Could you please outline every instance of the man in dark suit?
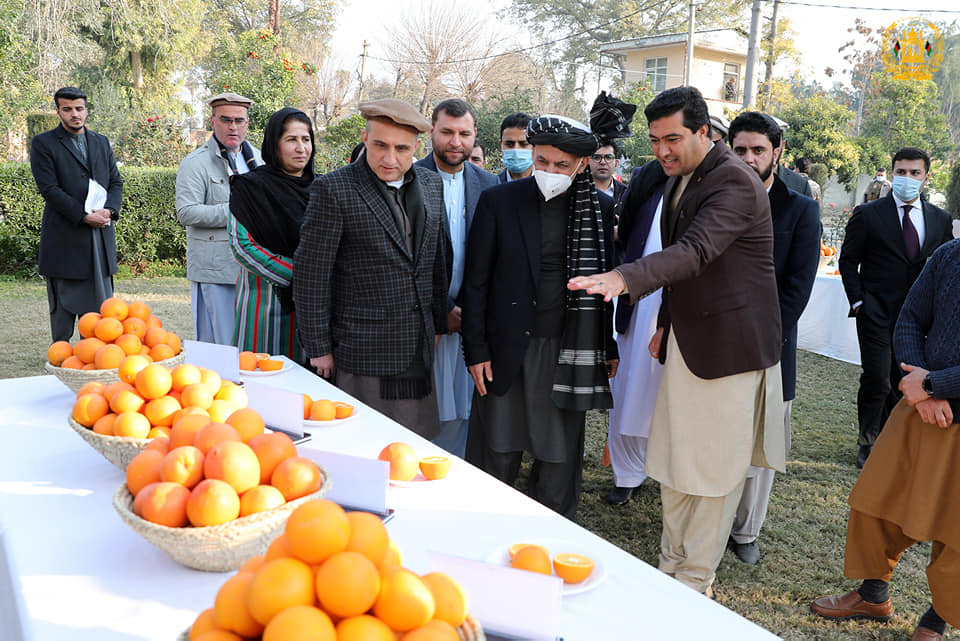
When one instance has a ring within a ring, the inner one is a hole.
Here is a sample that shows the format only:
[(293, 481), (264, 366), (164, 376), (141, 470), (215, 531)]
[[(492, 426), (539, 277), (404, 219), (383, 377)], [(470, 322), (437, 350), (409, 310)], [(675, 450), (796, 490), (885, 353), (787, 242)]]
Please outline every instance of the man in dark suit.
[[(99, 310), (102, 301), (113, 294), (112, 276), (117, 270), (115, 235), (111, 222), (118, 218), (122, 197), (122, 182), (108, 138), (86, 129), (87, 107), (85, 94), (75, 87), (66, 87), (57, 91), (54, 98), (61, 123), (54, 129), (38, 135), (32, 141), (30, 156), (32, 173), (45, 203), (42, 220), (39, 253), (39, 273), (46, 278), (52, 339), (70, 341), (76, 318), (85, 313)], [(105, 203), (87, 202), (92, 180), (106, 193)]]
[(653, 151), (667, 175), (661, 229), (664, 249), (602, 274), (570, 279), (569, 288), (603, 294), (607, 300), (627, 292), (631, 303), (663, 287), (658, 331), (650, 342), (650, 353), (664, 362), (647, 449), (646, 472), (660, 482), (664, 521), (659, 568), (697, 591), (709, 594), (728, 539), (750, 464), (784, 470), (782, 386), (779, 371), (781, 344), (780, 319), (773, 255), (773, 230), (769, 201), (758, 175), (722, 144), (711, 142), (707, 106), (695, 87), (678, 87), (661, 92), (645, 109)]
[(618, 205), (626, 189), (626, 185), (615, 177), (616, 170), (619, 165), (619, 148), (615, 141), (606, 141), (590, 158), (590, 168), (593, 175), (597, 190), (610, 196)]
[(432, 153), (415, 164), (438, 174), (443, 182), (443, 195), (446, 214), (446, 226), (450, 242), (448, 254), (451, 277), (448, 291), (447, 320), (448, 334), (440, 338), (435, 353), (434, 376), (442, 431), (433, 441), (456, 456), (463, 457), (465, 453), (468, 422), (474, 385), (464, 363), (460, 336), (461, 322), (461, 308), (457, 301), (463, 280), (466, 241), (480, 194), (485, 189), (498, 184), (495, 176), (468, 162), (477, 134), (475, 113), (465, 101), (458, 99), (447, 99), (438, 104), (433, 111), (431, 133)]
[[(795, 397), (796, 375), (797, 323), (808, 301), (814, 282), (818, 265), (821, 230), (818, 205), (815, 201), (789, 189), (773, 171), (779, 157), (781, 130), (772, 118), (759, 112), (746, 112), (739, 115), (729, 127), (732, 151), (756, 171), (768, 192), (774, 232), (773, 252), (783, 340), (780, 360), (783, 391), (785, 448), (789, 452), (791, 437), (790, 411)], [(768, 468), (750, 467), (731, 533), (731, 548), (741, 561), (753, 565), (759, 561), (760, 555), (757, 539), (765, 519), (775, 472)]]
[(580, 491), (586, 410), (608, 408), (613, 404), (606, 378), (616, 370), (617, 356), (612, 334), (612, 308), (597, 297), (579, 293), (568, 297), (564, 283), (573, 275), (613, 264), (612, 200), (597, 192), (587, 164), (600, 142), (583, 123), (556, 116), (542, 116), (529, 122), (526, 136), (534, 146), (535, 177), (493, 187), (482, 193), (469, 239), (463, 290), (463, 343), (466, 362), (476, 385), (469, 435), (468, 460), (509, 485), (515, 482), (524, 450), (535, 458), (529, 484), (531, 497), (570, 519), (575, 515)]
[(892, 336), (895, 324), (907, 293), (922, 269), (928, 257), (942, 244), (952, 239), (952, 221), (947, 212), (922, 200), (919, 194), (927, 182), (930, 163), (929, 155), (921, 149), (909, 147), (900, 150), (893, 157), (893, 184), (891, 192), (885, 197), (856, 207), (847, 225), (838, 264), (850, 308), (849, 316), (856, 318), (862, 370), (857, 401), (859, 428), (857, 465), (862, 467), (891, 410), (901, 397), (898, 386), (902, 374), (893, 350)]
[(500, 143), (504, 168), (497, 176), (498, 182), (502, 184), (531, 176), (533, 172), (532, 146), (526, 137), (526, 128), (531, 119), (527, 114), (516, 112), (505, 117), (500, 126)]
[(390, 99), (361, 103), (360, 114), (368, 121), (362, 137), (367, 151), (358, 161), (317, 179), (312, 186), (294, 262), (293, 285), (301, 341), (312, 366), (324, 377), (335, 376), (339, 388), (426, 438), (434, 438), (440, 429), (431, 369), (436, 336), (447, 333), (447, 278), (442, 183), (436, 173), (413, 165), (414, 154), (419, 145), (418, 134), (430, 130), (430, 124), (416, 109), (400, 100)]

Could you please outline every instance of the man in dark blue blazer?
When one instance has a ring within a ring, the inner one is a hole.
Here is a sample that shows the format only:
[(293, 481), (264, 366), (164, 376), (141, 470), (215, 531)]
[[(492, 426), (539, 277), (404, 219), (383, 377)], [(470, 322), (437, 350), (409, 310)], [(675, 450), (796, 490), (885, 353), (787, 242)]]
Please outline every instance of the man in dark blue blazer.
[(502, 184), (531, 176), (534, 170), (533, 166), (532, 151), (533, 147), (526, 139), (526, 128), (531, 119), (530, 115), (520, 112), (509, 114), (501, 123), (500, 130), (500, 144), (504, 168), (497, 176), (498, 183)]
[[(70, 340), (77, 316), (98, 310), (103, 300), (113, 295), (112, 275), (117, 271), (115, 236), (112, 221), (118, 218), (122, 197), (122, 182), (108, 138), (86, 129), (87, 107), (85, 94), (77, 88), (67, 86), (57, 91), (54, 97), (61, 123), (54, 129), (38, 135), (32, 141), (30, 155), (31, 169), (39, 191), (45, 202), (42, 220), (39, 253), (39, 273), (46, 278), (52, 341)], [(105, 203), (86, 207), (92, 181), (96, 181), (106, 192)]]
[(442, 337), (437, 344), (433, 369), (442, 431), (433, 442), (461, 458), (465, 455), (468, 422), (474, 385), (464, 363), (460, 336), (461, 308), (457, 301), (462, 283), (467, 239), (481, 191), (497, 184), (496, 176), (468, 162), (477, 134), (475, 115), (469, 104), (460, 99), (447, 99), (438, 104), (433, 111), (431, 135), (432, 153), (415, 164), (438, 174), (442, 179), (448, 249), (447, 253), (451, 277), (448, 292), (448, 334)]
[[(732, 151), (754, 169), (768, 191), (773, 225), (774, 239), (773, 253), (782, 331), (781, 368), (784, 406), (785, 450), (789, 452), (791, 437), (790, 410), (795, 397), (796, 379), (797, 324), (810, 296), (818, 267), (821, 227), (817, 202), (790, 189), (773, 170), (778, 160), (782, 131), (772, 118), (759, 112), (744, 112), (731, 123), (729, 133)], [(775, 471), (768, 468), (750, 467), (731, 533), (731, 546), (740, 560), (749, 564), (757, 564), (760, 556), (757, 539), (766, 515)]]

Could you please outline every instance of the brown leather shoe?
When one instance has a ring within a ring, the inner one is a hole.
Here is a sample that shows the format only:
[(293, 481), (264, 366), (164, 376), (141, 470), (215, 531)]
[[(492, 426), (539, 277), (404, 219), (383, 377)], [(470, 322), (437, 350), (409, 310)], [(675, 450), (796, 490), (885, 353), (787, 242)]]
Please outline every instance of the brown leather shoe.
[(943, 641), (945, 637), (943, 634), (939, 634), (929, 628), (918, 626), (914, 631), (911, 637), (911, 641)]
[(886, 621), (891, 618), (893, 610), (890, 598), (879, 604), (874, 604), (864, 601), (858, 590), (853, 590), (843, 595), (822, 596), (811, 602), (812, 611), (822, 617), (837, 620), (842, 620), (858, 618), (882, 621)]

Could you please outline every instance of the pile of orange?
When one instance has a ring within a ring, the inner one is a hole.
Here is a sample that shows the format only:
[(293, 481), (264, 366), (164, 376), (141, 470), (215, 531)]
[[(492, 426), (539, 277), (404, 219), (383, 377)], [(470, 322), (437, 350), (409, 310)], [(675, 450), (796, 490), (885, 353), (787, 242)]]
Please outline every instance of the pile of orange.
[(510, 546), (511, 567), (524, 570), (550, 575), (554, 574), (562, 579), (565, 583), (574, 584), (583, 582), (592, 574), (595, 564), (593, 560), (586, 556), (572, 553), (563, 553), (554, 555), (552, 565), (549, 552), (546, 548), (534, 544), (518, 543)]
[(134, 512), (142, 518), (168, 527), (182, 527), (188, 524), (197, 527), (218, 525), (245, 516), (275, 508), (320, 489), (322, 479), (319, 467), (311, 460), (297, 456), (296, 448), (288, 436), (280, 432), (266, 432), (263, 419), (252, 408), (239, 408), (220, 423), (201, 413), (183, 415), (174, 423), (169, 435), (156, 438), (126, 467), (126, 484), (134, 499)]
[(418, 471), (422, 473), (427, 480), (437, 480), (446, 477), (451, 465), (450, 458), (442, 456), (431, 456), (419, 459), (412, 447), (405, 443), (396, 442), (390, 444), (383, 448), (378, 456), (379, 460), (387, 461), (390, 465), (389, 472), (390, 480), (407, 482), (413, 480), (417, 475)]
[(309, 395), (303, 393), (304, 411), (304, 420), (324, 421), (348, 418), (353, 414), (354, 407), (348, 403), (323, 399), (314, 401)]
[(137, 354), (123, 358), (117, 371), (121, 380), (110, 384), (94, 381), (86, 383), (78, 391), (72, 414), (74, 420), (100, 434), (140, 438), (169, 437), (173, 425), (185, 415), (198, 415), (208, 421), (223, 422), (238, 409), (247, 407), (248, 401), (246, 391), (231, 381), (224, 381), (215, 371), (184, 363), (169, 371), (160, 363), (152, 363), (147, 357)]
[(279, 359), (271, 359), (269, 354), (263, 353), (256, 353), (249, 351), (244, 351), (239, 353), (239, 369), (242, 371), (252, 371), (259, 370), (267, 372), (278, 371), (283, 368), (283, 361)]
[(138, 355), (153, 362), (166, 360), (179, 354), (182, 348), (181, 339), (176, 333), (163, 329), (161, 320), (153, 315), (148, 305), (138, 301), (128, 303), (119, 297), (110, 297), (103, 302), (99, 312), (89, 312), (79, 318), (78, 330), (82, 338), (73, 347), (66, 341), (57, 341), (48, 348), (47, 357), (50, 365), (70, 369), (116, 369), (127, 356)]
[(189, 634), (190, 641), (216, 641), (222, 639), (261, 639), (267, 641), (459, 641), (457, 630), (467, 617), (467, 599), (463, 588), (448, 575), (436, 572), (420, 576), (402, 566), (398, 551), (378, 516), (362, 512), (345, 513), (336, 503), (324, 500), (306, 502), (292, 513), (282, 534), (270, 546), (265, 555), (252, 558), (218, 590), (213, 606), (198, 615)]
[(826, 246), (821, 240), (820, 251), (820, 256), (826, 257), (827, 256), (833, 256), (837, 254), (837, 248), (833, 246)]

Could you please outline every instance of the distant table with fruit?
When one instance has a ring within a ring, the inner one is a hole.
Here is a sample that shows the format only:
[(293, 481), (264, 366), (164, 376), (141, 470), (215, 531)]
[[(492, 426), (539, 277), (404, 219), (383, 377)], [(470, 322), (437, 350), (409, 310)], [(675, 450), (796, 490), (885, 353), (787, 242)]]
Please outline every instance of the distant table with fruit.
[(832, 358), (854, 364), (860, 365), (860, 358), (855, 319), (848, 317), (849, 305), (843, 286), (841, 278), (836, 270), (835, 262), (830, 262), (818, 271), (810, 298), (806, 307), (798, 322), (798, 348)]
[[(210, 605), (229, 574), (196, 571), (180, 564), (125, 525), (111, 503), (126, 475), (77, 437), (66, 422), (78, 397), (53, 376), (0, 380), (0, 434), (4, 440), (0, 462), (0, 619), (4, 639), (35, 641), (149, 639), (174, 641)], [(525, 564), (543, 564), (541, 550), (514, 546), (518, 542), (549, 546), (552, 553), (574, 552), (591, 558), (604, 574), (564, 589), (560, 627), (563, 640), (674, 638), (679, 620), (689, 638), (750, 640), (775, 638), (772, 634), (660, 573), (656, 569), (454, 457), (447, 477), (433, 482), (421, 474), (411, 481), (391, 483), (387, 491), (388, 505), (396, 511), (386, 528), (403, 553), (403, 566), (427, 573), (429, 552), (437, 552), (485, 562), (507, 564), (517, 554)], [(310, 407), (322, 419), (345, 403), (357, 408), (352, 420), (332, 419), (327, 427), (312, 427), (312, 440), (299, 446), (376, 459), (389, 443), (406, 442), (426, 464), (419, 468), (429, 476), (439, 475), (431, 458), (445, 452), (296, 365), (259, 381), (330, 402)], [(585, 574), (583, 558), (553, 554), (556, 568), (565, 575)]]

